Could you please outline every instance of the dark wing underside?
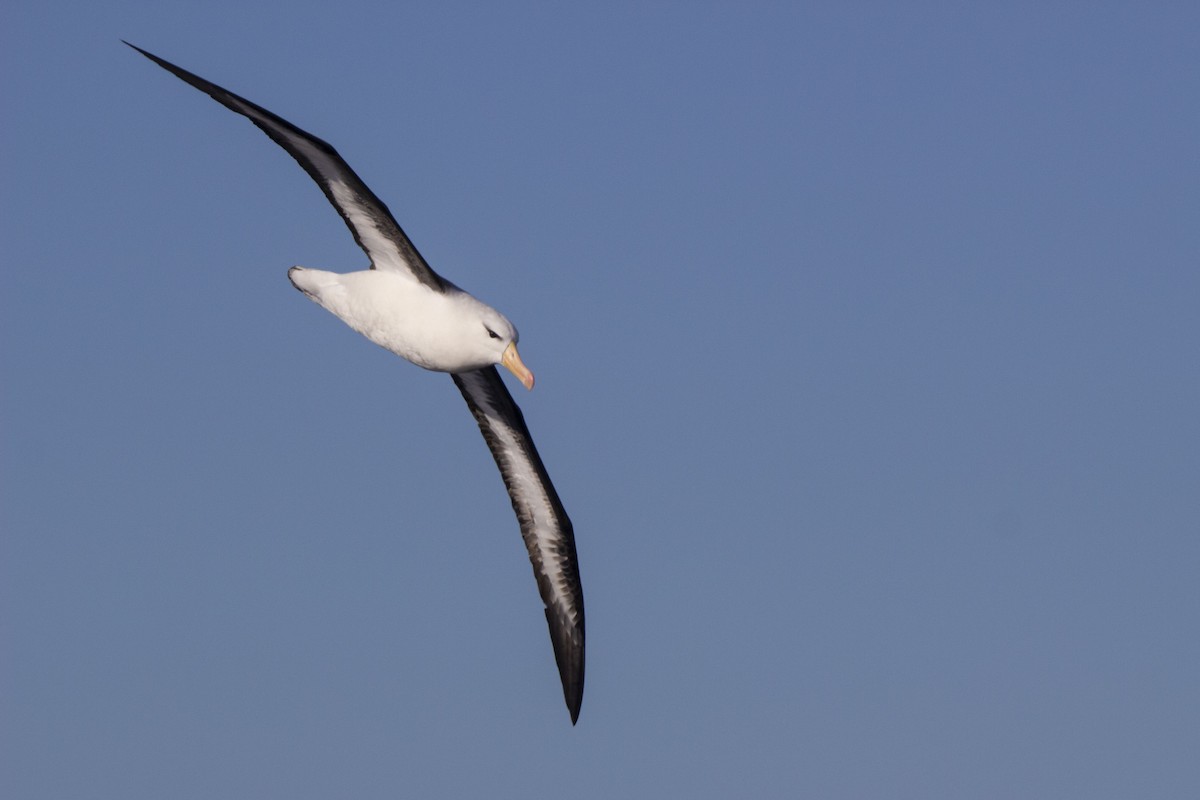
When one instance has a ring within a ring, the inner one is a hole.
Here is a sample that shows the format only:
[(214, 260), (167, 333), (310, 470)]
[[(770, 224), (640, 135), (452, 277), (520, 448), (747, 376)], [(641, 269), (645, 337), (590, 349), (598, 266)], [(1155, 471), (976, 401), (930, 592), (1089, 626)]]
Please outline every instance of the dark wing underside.
[(369, 257), (373, 268), (406, 272), (431, 289), (443, 291), (446, 283), (428, 265), (383, 203), (364, 183), (328, 143), (307, 133), (271, 112), (140, 48), (125, 42), (129, 46), (231, 110), (246, 117), (291, 155), (315, 181), (345, 221), (356, 241)]
[(452, 374), (480, 428), (504, 480), (527, 548), (543, 603), (566, 701), (573, 723), (577, 720), (583, 693), (585, 662), (585, 635), (584, 606), (572, 526), (538, 454), (520, 411), (495, 368)]

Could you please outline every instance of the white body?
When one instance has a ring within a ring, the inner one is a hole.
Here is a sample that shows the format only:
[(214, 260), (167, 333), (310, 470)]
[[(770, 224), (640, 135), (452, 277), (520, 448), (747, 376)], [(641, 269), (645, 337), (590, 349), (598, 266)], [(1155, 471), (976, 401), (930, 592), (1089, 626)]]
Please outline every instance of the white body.
[[(423, 368), (447, 372), (462, 372), (490, 366), (499, 362), (502, 350), (499, 344), (515, 340), (515, 329), (502, 314), (450, 284), (444, 292), (436, 292), (403, 273), (387, 270), (366, 270), (342, 274), (295, 266), (288, 272), (292, 283), (314, 301), (373, 342)], [(488, 330), (497, 332), (499, 339), (488, 337)]]

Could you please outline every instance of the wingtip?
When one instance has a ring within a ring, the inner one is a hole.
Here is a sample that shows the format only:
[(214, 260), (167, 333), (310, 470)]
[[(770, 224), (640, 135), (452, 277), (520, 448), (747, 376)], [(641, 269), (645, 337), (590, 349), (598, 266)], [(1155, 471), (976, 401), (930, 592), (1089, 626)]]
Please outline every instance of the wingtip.
[(122, 39), (120, 41), (143, 56), (166, 69), (173, 71), (178, 68), (173, 68), (174, 65), (170, 65), (159, 57), (133, 44), (126, 40)]
[[(583, 660), (582, 647), (572, 653), (571, 663), (558, 663), (564, 698), (573, 727), (577, 722), (582, 705), (583, 693)], [(560, 655), (556, 651), (556, 656)]]
[(562, 687), (563, 695), (571, 719), (572, 725), (576, 724), (581, 708), (584, 690), (585, 660), (584, 631), (582, 617), (582, 606), (580, 606), (580, 616), (576, 627), (569, 628), (563, 624), (563, 620), (548, 607), (544, 609), (549, 626), (552, 645)]
[(566, 704), (566, 710), (570, 711), (571, 717), (571, 727), (574, 727), (576, 722), (580, 721), (580, 706), (583, 705), (583, 697), (581, 696), (575, 700), (575, 705)]
[(582, 686), (564, 686), (564, 695), (572, 726), (576, 725), (580, 714), (582, 702)]

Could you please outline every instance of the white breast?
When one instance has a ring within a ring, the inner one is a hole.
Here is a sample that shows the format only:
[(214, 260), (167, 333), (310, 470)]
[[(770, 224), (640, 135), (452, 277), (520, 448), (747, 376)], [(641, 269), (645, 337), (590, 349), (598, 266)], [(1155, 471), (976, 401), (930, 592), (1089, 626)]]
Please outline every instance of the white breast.
[(471, 297), (453, 288), (437, 293), (403, 273), (381, 270), (367, 270), (343, 274), (298, 267), (289, 270), (289, 277), (297, 288), (371, 341), (417, 365), (431, 370), (455, 372), (481, 368), (492, 363), (469, 346), (471, 325), (479, 325), (471, 304), (483, 305)]

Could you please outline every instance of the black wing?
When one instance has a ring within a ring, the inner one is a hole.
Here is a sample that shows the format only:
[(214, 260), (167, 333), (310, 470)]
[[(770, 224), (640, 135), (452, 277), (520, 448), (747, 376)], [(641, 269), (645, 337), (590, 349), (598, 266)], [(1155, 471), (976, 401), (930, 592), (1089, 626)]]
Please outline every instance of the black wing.
[(452, 374), (480, 428), (501, 473), (519, 523), (542, 599), (565, 697), (573, 725), (577, 720), (582, 700), (585, 665), (585, 634), (584, 605), (572, 526), (534, 445), (521, 413), (494, 367)]
[(246, 117), (291, 155), (317, 183), (345, 221), (356, 241), (367, 254), (374, 269), (401, 271), (413, 275), (419, 282), (438, 292), (445, 290), (445, 281), (433, 271), (408, 238), (383, 202), (372, 192), (328, 143), (307, 133), (269, 111), (125, 41), (129, 46), (231, 110)]

